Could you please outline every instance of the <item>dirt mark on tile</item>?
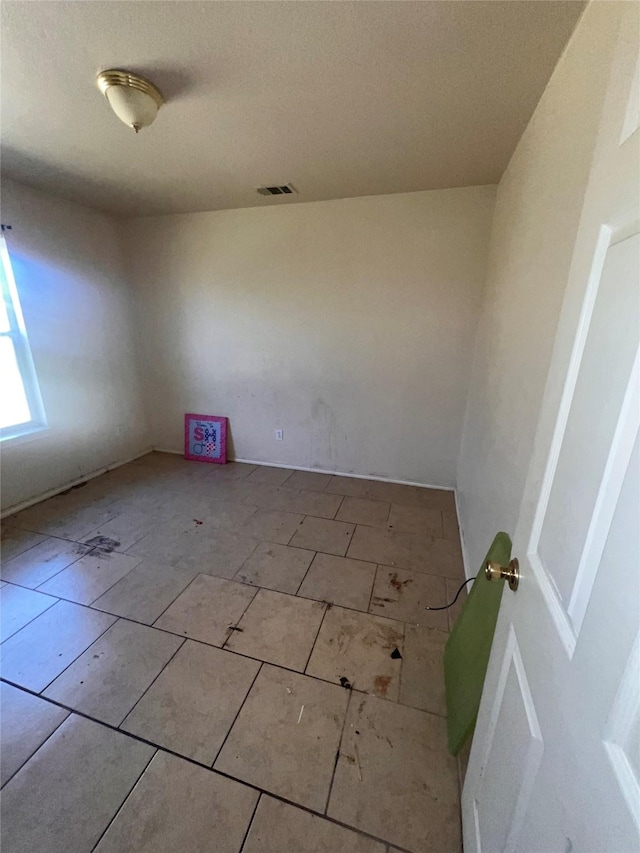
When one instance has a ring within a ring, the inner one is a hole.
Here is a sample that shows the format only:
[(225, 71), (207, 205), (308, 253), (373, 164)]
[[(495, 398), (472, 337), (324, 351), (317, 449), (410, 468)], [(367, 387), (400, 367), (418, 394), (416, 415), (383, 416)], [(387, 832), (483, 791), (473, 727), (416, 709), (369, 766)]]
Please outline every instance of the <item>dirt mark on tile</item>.
[(391, 586), (399, 592), (402, 592), (407, 585), (413, 582), (412, 577), (404, 581), (399, 581), (397, 572), (393, 572), (390, 576), (389, 582)]
[(386, 698), (389, 685), (391, 681), (391, 676), (377, 675), (379, 676), (375, 676), (373, 681), (375, 690), (377, 695), (381, 696), (382, 698)]
[(96, 536), (83, 543), (86, 545), (98, 549), (103, 554), (109, 554), (120, 546), (120, 542), (112, 538), (100, 536)]
[(367, 715), (366, 717), (366, 721), (368, 724), (370, 729), (375, 735), (378, 740), (386, 740), (390, 747), (394, 749), (393, 744), (388, 736), (379, 732), (374, 723), (372, 719)]
[(390, 651), (400, 646), (403, 639), (403, 633), (399, 632), (394, 629), (387, 629), (385, 632), (383, 648)]
[(74, 550), (75, 553), (85, 556), (93, 553), (93, 550), (91, 546), (83, 544), (77, 544)]
[[(345, 654), (349, 646), (352, 639), (352, 634), (350, 630), (341, 629), (336, 639), (336, 644), (338, 649), (341, 653)], [(330, 645), (333, 641), (333, 637), (330, 641)]]

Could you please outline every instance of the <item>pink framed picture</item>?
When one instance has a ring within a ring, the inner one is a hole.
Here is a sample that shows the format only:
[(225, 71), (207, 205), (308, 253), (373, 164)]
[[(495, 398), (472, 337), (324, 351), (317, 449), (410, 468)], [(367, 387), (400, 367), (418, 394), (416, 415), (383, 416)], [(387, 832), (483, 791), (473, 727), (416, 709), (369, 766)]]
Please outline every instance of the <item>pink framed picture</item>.
[(226, 464), (226, 458), (227, 418), (223, 417), (188, 413), (185, 417), (185, 459), (220, 464)]

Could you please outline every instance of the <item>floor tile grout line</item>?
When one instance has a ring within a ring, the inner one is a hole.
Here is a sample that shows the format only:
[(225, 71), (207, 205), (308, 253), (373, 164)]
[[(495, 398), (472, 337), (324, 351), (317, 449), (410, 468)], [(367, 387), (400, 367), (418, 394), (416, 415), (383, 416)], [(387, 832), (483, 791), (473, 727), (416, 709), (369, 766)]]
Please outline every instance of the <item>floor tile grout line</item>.
[(187, 639), (182, 637), (182, 641), (160, 670), (127, 712), (117, 725), (118, 730), (127, 731), (121, 728), (140, 702), (152, 687), (183, 647), (187, 641)]
[[(94, 607), (95, 601), (89, 605), (59, 596), (57, 597), (58, 601), (62, 601), (92, 610), (99, 613), (105, 613), (112, 616), (149, 627), (153, 627), (157, 629), (168, 633), (175, 634), (175, 632), (169, 629), (159, 627), (155, 624), (166, 611), (188, 588), (198, 577), (202, 576), (215, 578), (219, 580), (226, 580), (257, 591), (263, 590), (275, 592), (294, 598), (298, 598), (308, 601), (314, 601), (322, 603), (331, 603), (331, 605), (349, 611), (387, 620), (390, 622), (397, 622), (403, 624), (423, 624), (412, 620), (400, 619), (383, 614), (373, 613), (368, 610), (363, 610), (342, 604), (336, 604), (332, 602), (327, 602), (321, 599), (310, 598), (306, 596), (260, 586), (256, 584), (251, 584), (241, 581), (236, 581), (231, 578), (226, 578), (218, 575), (214, 575), (204, 572), (198, 572), (185, 587), (172, 601), (152, 623), (145, 622), (130, 616), (126, 616), (96, 607)], [(424, 627), (446, 634), (450, 633), (449, 628), (444, 629), (424, 624)], [(35, 591), (30, 588), (22, 586), (9, 581), (5, 581), (7, 584), (31, 591)], [(379, 568), (394, 568), (381, 564), (371, 564), (377, 566), (376, 571), (376, 575)], [(429, 576), (432, 577), (438, 577), (445, 582), (448, 579), (438, 576)], [(317, 552), (317, 554), (324, 554), (324, 552)], [(37, 615), (34, 619), (38, 619)], [(215, 645), (211, 643), (207, 645)]]
[[(12, 638), (24, 628), (28, 627), (33, 621), (56, 605), (61, 599), (55, 597), (51, 604), (46, 607), (45, 609), (34, 616), (27, 622), (8, 636), (3, 639), (1, 642), (2, 644)], [(23, 587), (17, 587), (20, 589), (28, 589)], [(44, 595), (49, 595), (44, 593), (40, 593)], [(54, 598), (52, 595), (48, 597)], [(6, 585), (10, 582), (5, 582)], [(33, 589), (28, 591), (34, 591)]]
[(319, 552), (316, 551), (307, 568), (300, 582), (297, 587), (295, 594), (294, 592), (295, 597), (300, 598), (304, 598), (307, 600), (318, 600), (316, 599), (308, 599), (304, 596), (299, 595), (301, 589), (312, 567), (315, 562)]
[[(331, 517), (324, 515), (316, 515), (312, 513), (304, 513), (294, 509), (286, 509), (281, 507), (277, 508), (271, 508), (263, 506), (258, 506), (256, 511), (263, 512), (281, 512), (296, 515), (301, 515), (305, 517), (316, 518), (314, 519), (329, 521), (342, 521), (335, 518), (335, 516)], [(277, 543), (280, 544), (288, 544), (286, 543)], [(321, 492), (316, 494), (322, 494)]]
[(241, 843), (238, 849), (237, 853), (242, 853), (248, 838), (255, 819), (256, 814), (260, 803), (264, 795), (262, 791), (260, 791), (257, 798), (253, 811), (248, 823)]
[[(297, 515), (303, 515), (307, 518), (316, 518), (322, 521), (340, 521), (334, 515), (330, 517), (326, 515), (315, 515), (311, 512), (306, 513), (302, 512), (295, 513), (295, 510), (291, 510)], [(321, 495), (323, 492), (316, 492), (316, 494)], [(337, 494), (336, 497), (340, 497)]]
[[(137, 538), (134, 542), (127, 546), (126, 550), (122, 551), (114, 550), (115, 553), (119, 553), (128, 556), (139, 556), (137, 555), (128, 553), (130, 549), (134, 547), (148, 535), (153, 531), (149, 530), (141, 536)], [(114, 519), (111, 520), (114, 521), (121, 515), (124, 515), (131, 511), (124, 510)], [(103, 528), (107, 525), (102, 525), (95, 529), (97, 530), (91, 531), (94, 533), (102, 527)], [(157, 521), (152, 524), (154, 525), (159, 524), (163, 522)]]
[[(336, 826), (350, 831), (355, 834), (383, 845), (390, 845), (394, 843), (369, 833), (356, 826), (345, 823), (334, 818), (327, 814), (315, 811), (305, 805), (285, 798), (273, 792), (265, 790), (259, 789), (264, 796), (273, 798), (286, 805), (292, 806), (305, 812), (311, 815), (327, 821)], [(401, 847), (397, 849), (403, 853), (413, 853), (407, 849)]]
[[(424, 571), (421, 569), (405, 565), (380, 562), (379, 564), (392, 569), (415, 572), (432, 577), (439, 577), (445, 580), (448, 579), (454, 581), (458, 578), (453, 578), (448, 575), (436, 574), (433, 572)], [(406, 535), (402, 533), (397, 533), (379, 527), (375, 527), (358, 523), (355, 527), (363, 527), (369, 530), (377, 530), (381, 532), (387, 533), (392, 536), (397, 535)], [(355, 559), (367, 562), (377, 562), (379, 561), (369, 559), (367, 560), (361, 557), (350, 557), (350, 559)], [(441, 540), (437, 537), (423, 537), (429, 539), (435, 539), (439, 541), (452, 542), (455, 540)], [(462, 570), (458, 574), (460, 578), (464, 578), (464, 574)], [(405, 534), (407, 535), (418, 535), (416, 534)]]
[(372, 586), (370, 592), (369, 601), (368, 606), (367, 613), (371, 613), (371, 608), (373, 597), (374, 592), (377, 579), (379, 567), (379, 564), (376, 563), (376, 567), (374, 573), (374, 577)]
[[(293, 475), (294, 475), (295, 471), (295, 469), (281, 469), (284, 470), (289, 470), (289, 472), (282, 483), (278, 484), (280, 486), (284, 486), (288, 480), (290, 480)], [(267, 467), (271, 467), (269, 466), (264, 466)]]
[(238, 719), (243, 708), (247, 701), (260, 674), (265, 666), (265, 662), (261, 662), (252, 681), (248, 688), (244, 697), (213, 759), (210, 765), (206, 765), (213, 771), (214, 767)]
[[(456, 581), (459, 578), (454, 578), (448, 575), (440, 574), (433, 572), (425, 571), (421, 569), (404, 565), (390, 565), (386, 563), (379, 563), (379, 565), (388, 567), (394, 569), (400, 569), (404, 571), (410, 571), (429, 576), (430, 577), (436, 577), (448, 580)], [(339, 523), (348, 524), (354, 524), (354, 529), (347, 550), (351, 547), (351, 541), (356, 531), (357, 526), (372, 530), (378, 530), (394, 535), (394, 531), (388, 531), (384, 528), (352, 522), (341, 522)], [(140, 557), (140, 561), (155, 559), (170, 563), (171, 561), (155, 555), (132, 554), (128, 552), (115, 552), (127, 556)], [(349, 557), (346, 555), (338, 555), (319, 550), (316, 553), (324, 553), (330, 556), (342, 556), (346, 559), (356, 559), (365, 562), (377, 562), (379, 561), (365, 560), (359, 557)], [(291, 540), (297, 531), (297, 529), (287, 543), (272, 543), (281, 545), (284, 547), (291, 547), (298, 548), (298, 550), (314, 550), (307, 547), (300, 548), (300, 546), (292, 545)], [(432, 537), (428, 536), (423, 538), (441, 540), (447, 542), (451, 542), (455, 544), (456, 540), (446, 539), (438, 537)], [(328, 519), (315, 516), (304, 516), (303, 521), (307, 518), (318, 518), (319, 520), (332, 521), (337, 519)], [(256, 547), (263, 543), (271, 541), (264, 539), (256, 539)], [(9, 581), (4, 578), (0, 578), (1, 579), (8, 583), (13, 583), (16, 585), (24, 586), (23, 584), (19, 584), (14, 581)], [(183, 555), (175, 559), (178, 561), (188, 558), (188, 555)], [(62, 571), (74, 564), (77, 560), (72, 562), (59, 571)], [(24, 587), (40, 592), (39, 587)], [(63, 540), (66, 541), (72, 541), (76, 544), (82, 545), (85, 543), (77, 542), (74, 540)], [(225, 528), (220, 532), (227, 533), (231, 531)], [(48, 579), (49, 580), (61, 572), (57, 572)], [(89, 552), (87, 554), (79, 556), (78, 560), (84, 556), (88, 556)], [(90, 551), (99, 550), (99, 549), (90, 548)], [(463, 573), (458, 573), (459, 577), (463, 577)], [(47, 582), (48, 581), (44, 581), (39, 586)], [(420, 535), (418, 534), (406, 534), (409, 535)], [(245, 537), (249, 539), (254, 537)], [(296, 514), (301, 515), (301, 513), (297, 513)], [(232, 578), (224, 578), (228, 579)]]
[[(373, 614), (368, 610), (364, 610), (343, 604), (332, 602), (335, 606), (350, 610), (357, 612), (373, 615), (378, 615), (382, 618), (388, 619), (392, 621), (409, 622), (413, 624), (412, 620), (397, 619), (393, 617), (382, 614)], [(370, 561), (355, 560), (355, 562), (364, 562), (376, 566), (376, 575), (379, 568), (385, 569), (398, 570), (397, 567), (391, 567), (384, 564), (380, 564)], [(289, 595), (310, 600), (321, 600), (319, 599), (313, 599), (306, 596), (285, 592), (281, 590), (275, 590), (285, 595)], [(444, 581), (452, 580), (452, 584), (458, 582), (455, 580), (435, 575), (427, 575), (431, 578), (437, 578)], [(331, 555), (324, 552), (316, 552), (316, 556), (320, 555), (334, 557), (338, 557), (338, 555)], [(399, 571), (404, 571), (409, 572), (413, 570), (399, 569)], [(339, 559), (353, 559), (355, 558), (339, 557)], [(417, 572), (418, 576), (426, 573)], [(444, 630), (435, 627), (434, 630)], [(444, 633), (449, 633), (448, 628)], [(244, 584), (246, 582), (237, 581)], [(369, 598), (371, 603), (372, 597)], [(446, 599), (446, 591), (445, 593), (445, 601)], [(265, 587), (260, 588), (270, 589)]]
[[(152, 623), (144, 622), (142, 620), (136, 619), (130, 616), (126, 616), (99, 608), (93, 606), (94, 602), (90, 605), (85, 604), (58, 596), (58, 600), (73, 604), (79, 607), (83, 607), (98, 613), (104, 613), (111, 616), (138, 624), (178, 636), (182, 636), (169, 629), (156, 626), (155, 624), (166, 611), (199, 576), (212, 577), (217, 579), (230, 581), (254, 590), (258, 591), (262, 590), (271, 591), (294, 598), (299, 598), (308, 601), (313, 601), (323, 603), (328, 603), (323, 600), (315, 599), (279, 590), (275, 590), (257, 585), (222, 577), (218, 575), (213, 575), (203, 572), (198, 572), (185, 587), (172, 601)], [(405, 624), (422, 624), (412, 621), (414, 620), (399, 619), (389, 616), (355, 608), (342, 604), (335, 604), (331, 602), (331, 607), (338, 607), (345, 610), (386, 620), (390, 622)], [(437, 631), (443, 634), (450, 634), (449, 628), (445, 629), (424, 625), (427, 629)], [(5, 581), (7, 584), (31, 591), (33, 591), (31, 588), (22, 586), (9, 581)], [(388, 567), (383, 564), (373, 564), (380, 568), (394, 568)], [(198, 641), (203, 642), (207, 645), (215, 645), (212, 643), (207, 643), (204, 641)], [(317, 552), (317, 554), (323, 554), (326, 552)], [(195, 640), (192, 636), (188, 638)], [(446, 581), (446, 578), (439, 579)], [(222, 648), (219, 645), (214, 647)], [(432, 577), (441, 577), (439, 576), (429, 576)], [(337, 555), (328, 555), (332, 557)]]
[[(293, 800), (288, 799), (272, 791), (262, 788), (245, 780), (181, 754), (132, 733), (122, 730), (82, 712), (69, 707), (55, 700), (44, 697), (27, 688), (9, 681), (4, 678), (0, 678), (1, 681), (60, 708), (121, 735), (154, 748), (154, 757), (157, 752), (167, 753), (196, 766), (245, 786), (267, 796), (310, 814), (327, 820), (333, 824), (344, 828), (383, 844), (390, 844), (387, 840), (370, 834), (355, 826), (347, 824)], [(20, 771), (26, 766), (26, 762), (20, 767)]]
[[(220, 647), (192, 637), (186, 637), (190, 641), (207, 647), (216, 649), (250, 660), (254, 661), (260, 664), (264, 664), (275, 667), (289, 673), (305, 676), (321, 683), (336, 686), (340, 686), (339, 682), (329, 680), (320, 676), (314, 675), (309, 673), (304, 670), (294, 669), (281, 664), (254, 657), (244, 652)], [(441, 714), (436, 711), (429, 710), (395, 700), (385, 696), (379, 696), (376, 694), (372, 694), (368, 691), (353, 687), (354, 692), (364, 695), (374, 695), (378, 698), (384, 701), (410, 708), (438, 717), (442, 719), (446, 719), (446, 715)], [(184, 639), (181, 635), (176, 634), (165, 629), (156, 629), (162, 631)], [(414, 623), (408, 623), (398, 622), (399, 625), (406, 626)], [(328, 606), (323, 617), (323, 622), (327, 611), (332, 608)], [(311, 657), (311, 653), (307, 662), (307, 667)], [(438, 629), (429, 629), (433, 631)], [(315, 646), (315, 640), (312, 650)]]
[[(91, 601), (87, 606), (91, 607), (102, 595), (106, 595), (116, 584), (123, 580), (131, 574), (135, 569), (139, 567), (144, 560), (144, 558), (139, 558), (139, 562), (134, 566), (124, 575), (117, 580), (106, 589), (94, 598)], [(135, 555), (123, 555), (126, 556), (137, 556)]]
[[(348, 543), (344, 553), (342, 556), (347, 558), (348, 552), (350, 548), (357, 528), (357, 524), (352, 524), (353, 528), (348, 538)], [(341, 522), (344, 523), (346, 522)]]
[[(50, 733), (30, 754), (1, 786), (3, 790), (11, 781), (28, 763), (36, 754), (49, 740), (66, 720), (67, 720), (72, 711), (68, 711), (67, 715), (60, 721)], [(10, 684), (10, 686), (13, 686), (17, 689), (24, 690), (16, 685)], [(33, 696), (40, 698), (37, 694), (28, 694)]]
[[(27, 547), (25, 550), (24, 550), (3, 561), (4, 565), (5, 564), (18, 557), (22, 557), (26, 554), (31, 550), (41, 544), (43, 542), (37, 542)], [(26, 533), (34, 534), (40, 536), (45, 535), (35, 531), (33, 531), (22, 528), (14, 528), (21, 532)], [(61, 540), (64, 541), (70, 541), (68, 540)], [(57, 538), (55, 537), (49, 537), (52, 538)]]
[(359, 559), (354, 557), (349, 557), (349, 550), (356, 532), (358, 525), (352, 522), (353, 529), (349, 537), (349, 541), (347, 547), (343, 556), (350, 559)]
[[(51, 539), (56, 539), (65, 542), (70, 542), (78, 544), (85, 544), (78, 539), (74, 539), (67, 537), (61, 536), (40, 530), (36, 530), (28, 527), (21, 526), (15, 523), (11, 523), (7, 522), (9, 526), (22, 532), (36, 534)], [(13, 559), (26, 553), (33, 548), (43, 543), (39, 542), (29, 547), (22, 552), (9, 559)], [(90, 531), (85, 535), (89, 535), (96, 527)], [(2, 523), (4, 524), (5, 519), (2, 519)]]
[[(324, 813), (315, 811), (304, 805), (285, 798), (275, 793), (264, 790), (260, 790), (263, 795), (277, 800), (285, 804), (299, 809), (311, 815), (326, 820), (334, 825), (348, 830), (365, 838), (373, 840), (383, 845), (390, 844), (387, 840), (381, 838), (373, 835), (355, 826), (340, 821)], [(402, 848), (398, 848), (400, 851), (405, 850)], [(412, 853), (407, 850), (406, 853)]]
[(326, 817), (328, 810), (335, 776), (342, 748), (342, 743), (353, 696), (353, 691), (350, 687), (348, 693), (349, 693), (346, 706), (340, 735), (330, 782), (327, 794), (327, 796), (323, 813)]
[[(167, 611), (177, 600), (181, 595), (187, 591), (187, 590), (202, 573), (197, 573), (187, 584), (172, 600), (162, 611), (154, 620), (149, 627), (156, 627), (156, 623)], [(158, 630), (167, 630), (165, 629), (159, 628)], [(127, 617), (120, 617), (123, 618), (129, 618)], [(176, 633), (174, 632), (168, 632), (171, 633)]]
[(288, 474), (280, 485), (284, 486), (288, 480), (292, 477), (295, 472), (295, 469), (282, 469), (285, 470), (289, 470)]
[[(110, 723), (92, 716), (85, 712), (71, 707), (61, 702), (50, 697), (44, 697), (25, 686), (1, 677), (0, 682), (8, 684), (20, 690), (55, 706), (67, 711), (72, 714), (100, 725), (114, 732), (131, 739), (180, 758), (190, 763), (208, 770), (213, 769), (208, 765), (204, 764), (197, 760), (164, 746), (162, 746), (148, 739), (136, 734), (119, 728)], [(236, 778), (226, 774), (221, 774), (231, 778)], [(250, 784), (249, 787), (256, 787)]]
[(342, 521), (342, 519), (338, 519), (338, 515), (346, 498), (344, 497), (346, 496), (339, 496), (341, 499), (336, 510), (336, 512), (334, 516), (333, 515), (333, 520), (338, 520)]
[[(120, 578), (113, 583), (108, 588), (92, 599), (90, 603), (80, 602), (76, 600), (69, 599), (65, 599), (60, 596), (54, 596), (62, 600), (66, 600), (79, 605), (89, 607), (103, 595), (113, 588), (118, 582), (126, 577), (136, 568), (140, 565), (144, 558), (139, 558), (135, 555), (131, 555), (121, 552), (114, 551), (110, 553), (116, 553), (121, 556), (132, 556), (139, 560), (137, 564), (130, 569)], [(40, 588), (50, 581), (56, 578), (65, 571), (73, 566), (85, 557), (90, 556), (93, 551), (99, 549), (93, 548), (88, 553), (82, 556), (77, 560), (67, 566), (55, 575), (54, 575), (34, 589), (44, 595), (54, 595), (53, 593), (45, 592)]]
[[(369, 500), (390, 503), (394, 503), (401, 506), (424, 509), (429, 509), (444, 512), (455, 511), (455, 507), (448, 509), (443, 509), (442, 506), (424, 506), (419, 503), (403, 503), (402, 501), (394, 500), (390, 501), (386, 500), (381, 501), (377, 498), (364, 498), (360, 496), (344, 494), (340, 492), (331, 492), (327, 491), (332, 483), (327, 483), (320, 493), (333, 494), (343, 497), (358, 497), (363, 500)], [(45, 533), (26, 527), (22, 527), (14, 521), (10, 521), (21, 513), (17, 512), (7, 517), (9, 526), (16, 527), (19, 529), (37, 533), (54, 538), (66, 539), (64, 537), (56, 536), (55, 534)], [(243, 474), (243, 476), (236, 478), (220, 478), (222, 482), (226, 483), (241, 482), (239, 481), (250, 482), (249, 479), (250, 474)], [(419, 490), (430, 491), (443, 491), (436, 487), (424, 485), (425, 486), (415, 486), (411, 487)], [(115, 498), (105, 505), (106, 509), (119, 501), (119, 498)], [(34, 504), (31, 506), (37, 506), (55, 497), (61, 496), (57, 495)], [(150, 469), (148, 474), (158, 474), (157, 470)], [(131, 481), (132, 483), (143, 482), (142, 478), (140, 481), (135, 480)], [(90, 503), (96, 500), (100, 500), (100, 498), (93, 498)], [(352, 478), (355, 479), (361, 479), (366, 482), (366, 478)], [(295, 473), (297, 469), (292, 469), (292, 474)], [(117, 517), (120, 513), (116, 512), (114, 517)], [(383, 481), (370, 481), (373, 482), (385, 482)], [(258, 484), (255, 485), (270, 485), (268, 484)], [(27, 507), (24, 512), (32, 507)], [(98, 529), (99, 526), (94, 528), (90, 532), (94, 529)], [(348, 477), (350, 475), (340, 475)], [(112, 519), (104, 523), (109, 523)], [(394, 485), (403, 485), (401, 484), (391, 484)], [(69, 541), (78, 541), (76, 540), (66, 540)], [(328, 475), (332, 477), (337, 475)], [(445, 490), (448, 494), (449, 490)], [(275, 487), (280, 488), (281, 486)]]
[(120, 804), (95, 843), (91, 849), (91, 853), (95, 851), (122, 810), (131, 795), (137, 786), (141, 781), (148, 768), (155, 757), (158, 753), (158, 749), (156, 748), (133, 784)]
[(333, 606), (325, 602), (324, 610), (317, 630), (308, 656), (303, 670), (302, 670), (301, 674), (305, 674), (308, 667), (323, 624), (327, 613)]
[(249, 589), (255, 590), (254, 594), (247, 604), (237, 620), (235, 622), (233, 626), (229, 626), (228, 630), (229, 632), (221, 647), (222, 650), (233, 651), (229, 649), (225, 649), (226, 644), (230, 640), (234, 633), (234, 629), (238, 627), (243, 618), (257, 597), (259, 592), (264, 588), (249, 584), (242, 584)]
[(298, 525), (285, 545), (289, 547), (293, 539), (302, 526), (304, 522), (308, 516), (304, 514), (303, 515), (302, 521), (300, 521)]
[(113, 622), (104, 630), (66, 666), (40, 691), (39, 695), (43, 698), (42, 694), (61, 676), (83, 655), (97, 643), (120, 619), (120, 617), (115, 617)]
[[(141, 561), (146, 560), (155, 560), (170, 564), (177, 563), (190, 558), (190, 554), (184, 553), (168, 557), (163, 553), (160, 554), (151, 552), (143, 553), (139, 552), (136, 554), (130, 550), (137, 546), (134, 544), (124, 553), (128, 556), (139, 557)], [(209, 544), (215, 545), (218, 540), (223, 537), (237, 535), (234, 532), (234, 525), (230, 523), (228, 526), (222, 526), (216, 529), (210, 537)], [(262, 540), (252, 536), (243, 536), (242, 539), (255, 543), (254, 550)], [(174, 542), (176, 538), (188, 532), (188, 528), (179, 532), (168, 544)], [(245, 521), (249, 521), (254, 515), (250, 515)]]
[[(40, 536), (44, 535), (37, 531), (33, 531), (26, 528), (22, 528), (13, 524), (7, 523), (3, 522), (2, 527), (7, 527), (11, 530), (16, 530), (22, 533), (28, 533)], [(5, 561), (8, 562), (13, 559), (24, 555), (33, 548), (42, 543), (40, 542), (36, 542), (15, 554)]]
[[(79, 555), (76, 558), (53, 574), (50, 577), (43, 581), (35, 587), (26, 587), (40, 593), (41, 591), (39, 587), (58, 576), (63, 571), (70, 567), (84, 557), (89, 555), (95, 549), (85, 545), (88, 549), (85, 554)], [(83, 545), (83, 543), (78, 543), (74, 540), (60, 540), (65, 541), (73, 542), (73, 544)], [(48, 594), (47, 592), (42, 594)]]
[[(257, 663), (275, 667), (289, 673), (305, 676), (321, 683), (336, 686), (342, 686), (336, 681), (331, 681), (327, 679), (313, 674), (276, 663), (251, 656), (246, 653), (214, 645), (188, 636), (186, 639), (203, 646), (216, 649), (253, 661)], [(364, 695), (374, 695), (383, 701), (420, 711), (442, 719), (446, 719), (446, 715), (430, 710), (422, 708), (392, 699), (386, 696), (380, 696), (376, 694), (372, 694), (368, 691), (354, 687), (352, 691)], [(413, 623), (398, 623), (402, 625)], [(181, 635), (174, 634), (179, 638)]]
[[(26, 588), (36, 592), (40, 592), (45, 595), (49, 595), (52, 593), (43, 592), (40, 587), (57, 577), (64, 571), (74, 565), (82, 559), (98, 549), (87, 546), (83, 546), (88, 548), (87, 552), (78, 556), (69, 563), (54, 573), (35, 587), (29, 587), (19, 584), (14, 581), (10, 581), (5, 578), (0, 578), (7, 583), (12, 583), (19, 586), (23, 586)], [(77, 542), (76, 540), (59, 540), (62, 541), (67, 541), (73, 544), (84, 545), (84, 543)], [(16, 559), (23, 555), (16, 555), (16, 557), (10, 559)], [(5, 566), (11, 561), (7, 561), (3, 564)]]
[[(235, 580), (236, 576), (243, 569), (246, 564), (255, 554), (257, 550), (263, 543), (262, 541), (259, 541), (251, 552), (247, 557), (241, 564), (234, 573), (230, 579), (231, 580)], [(271, 544), (280, 544), (278, 543), (268, 543)], [(243, 581), (235, 581), (241, 583)]]

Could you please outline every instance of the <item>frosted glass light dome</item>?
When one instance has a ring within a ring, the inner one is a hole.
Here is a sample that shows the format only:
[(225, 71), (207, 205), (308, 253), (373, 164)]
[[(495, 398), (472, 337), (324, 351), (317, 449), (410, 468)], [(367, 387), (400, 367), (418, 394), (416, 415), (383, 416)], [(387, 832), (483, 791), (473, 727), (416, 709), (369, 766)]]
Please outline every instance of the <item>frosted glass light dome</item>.
[(96, 83), (107, 99), (112, 109), (121, 121), (138, 133), (141, 128), (146, 127), (152, 124), (163, 101), (161, 93), (150, 81), (129, 72), (116, 69), (112, 69), (99, 73)]

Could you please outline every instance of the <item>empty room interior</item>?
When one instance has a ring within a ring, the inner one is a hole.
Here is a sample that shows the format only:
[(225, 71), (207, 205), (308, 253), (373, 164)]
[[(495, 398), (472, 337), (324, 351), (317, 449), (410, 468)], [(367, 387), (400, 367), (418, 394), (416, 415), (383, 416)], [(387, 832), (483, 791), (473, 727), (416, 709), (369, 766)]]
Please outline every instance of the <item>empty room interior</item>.
[(620, 853), (640, 853), (640, 3), (633, 0), (2, 0), (1, 19), (0, 447), (2, 527), (0, 601), (0, 840), (2, 853)]

